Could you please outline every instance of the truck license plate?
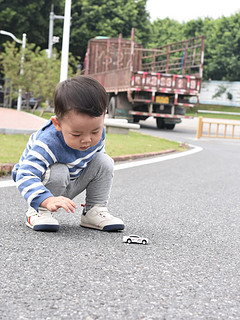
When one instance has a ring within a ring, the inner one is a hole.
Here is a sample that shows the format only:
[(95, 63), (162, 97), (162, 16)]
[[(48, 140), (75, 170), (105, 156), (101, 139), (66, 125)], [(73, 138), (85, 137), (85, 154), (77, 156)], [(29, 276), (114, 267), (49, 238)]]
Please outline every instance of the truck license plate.
[(156, 102), (162, 104), (168, 104), (169, 102), (169, 97), (165, 96), (156, 96)]

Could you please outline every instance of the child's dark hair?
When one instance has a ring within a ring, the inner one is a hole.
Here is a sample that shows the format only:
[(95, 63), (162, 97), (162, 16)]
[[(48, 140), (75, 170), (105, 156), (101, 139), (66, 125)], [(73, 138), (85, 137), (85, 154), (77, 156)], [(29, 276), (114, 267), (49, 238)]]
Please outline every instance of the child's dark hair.
[(83, 113), (93, 117), (98, 117), (105, 113), (107, 108), (108, 98), (107, 94), (103, 86), (96, 80), (88, 76), (76, 76), (62, 82), (58, 84), (55, 90), (55, 113), (58, 118), (62, 119), (65, 114), (70, 111), (73, 110), (78, 113)]

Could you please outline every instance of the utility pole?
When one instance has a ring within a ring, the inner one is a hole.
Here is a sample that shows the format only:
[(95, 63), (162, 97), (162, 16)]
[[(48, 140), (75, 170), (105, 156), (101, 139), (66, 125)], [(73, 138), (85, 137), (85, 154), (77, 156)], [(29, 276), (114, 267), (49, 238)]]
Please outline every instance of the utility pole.
[(61, 82), (67, 79), (68, 75), (68, 67), (69, 47), (70, 30), (71, 10), (71, 0), (65, 0), (65, 7), (64, 20), (63, 35), (62, 48), (61, 63), (60, 82)]
[(52, 3), (51, 10), (49, 18), (49, 33), (48, 50), (48, 57), (51, 58), (52, 58), (52, 52), (53, 44), (58, 43), (59, 41), (59, 37), (53, 36), (54, 24), (54, 20), (57, 19), (64, 19), (64, 16), (55, 15), (54, 12), (54, 6)]
[[(26, 35), (24, 32), (22, 39), (22, 52), (20, 68), (20, 74), (21, 76), (24, 72), (23, 63), (24, 65), (24, 52), (26, 45)], [(22, 99), (22, 90), (23, 89), (19, 88), (18, 95), (17, 106), (17, 110), (20, 111), (21, 111)]]

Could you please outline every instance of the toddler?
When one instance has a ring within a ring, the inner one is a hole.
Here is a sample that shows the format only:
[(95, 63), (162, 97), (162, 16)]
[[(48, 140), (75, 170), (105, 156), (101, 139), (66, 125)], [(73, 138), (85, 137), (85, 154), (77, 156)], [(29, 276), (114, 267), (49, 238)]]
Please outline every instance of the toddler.
[(111, 215), (108, 211), (107, 207), (113, 176), (113, 161), (105, 152), (104, 145), (105, 137), (104, 118), (108, 101), (107, 93), (99, 82), (87, 76), (77, 76), (58, 84), (55, 90), (55, 115), (39, 130), (31, 136), (19, 162), (15, 165), (12, 175), (20, 192), (27, 202), (29, 206), (26, 216), (26, 225), (36, 231), (58, 231), (59, 223), (53, 215), (60, 207), (69, 212), (73, 212), (77, 207), (73, 199), (86, 189), (86, 204), (83, 210), (80, 223), (81, 226), (105, 231), (115, 231), (124, 229), (124, 224), (122, 220)]

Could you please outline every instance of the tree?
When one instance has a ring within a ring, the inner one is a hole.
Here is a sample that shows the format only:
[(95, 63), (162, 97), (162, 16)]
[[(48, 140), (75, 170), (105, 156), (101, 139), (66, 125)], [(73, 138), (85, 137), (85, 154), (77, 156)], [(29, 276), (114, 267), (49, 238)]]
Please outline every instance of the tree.
[[(79, 62), (83, 62), (87, 46), (88, 40), (97, 36), (117, 37), (121, 33), (124, 38), (130, 38), (132, 26), (135, 28), (135, 40), (141, 43), (146, 47), (155, 47), (201, 35), (205, 35), (205, 46), (204, 79), (227, 80), (239, 80), (240, 76), (240, 13), (214, 20), (209, 18), (203, 19), (192, 20), (186, 23), (182, 23), (168, 18), (164, 19), (158, 19), (151, 23), (149, 19), (149, 15), (146, 9), (146, 0), (72, 0), (71, 16), (72, 14), (70, 41), (70, 51), (76, 58), (76, 67)], [(52, 2), (54, 5), (54, 13), (58, 15), (64, 15), (64, 8), (65, 0), (50, 0), (52, 1), (41, 0), (37, 1), (33, 0), (0, 0), (0, 21), (1, 29), (11, 32), (16, 36), (21, 39), (23, 33), (27, 33), (27, 40), (31, 43), (36, 43), (42, 50), (48, 48), (48, 36), (49, 18)], [(63, 30), (63, 20), (54, 20), (54, 34), (62, 38)], [(9, 38), (0, 35), (0, 53), (3, 49), (1, 45), (6, 42)], [(59, 52), (61, 48), (61, 41), (54, 46)]]
[(153, 46), (160, 46), (168, 43), (202, 35), (205, 35), (204, 73), (203, 71), (204, 80), (206, 79), (238, 81), (240, 77), (240, 13), (228, 17), (224, 17), (214, 20), (209, 18), (203, 19), (192, 20), (186, 23), (181, 24), (176, 21), (167, 18), (162, 20), (158, 19), (152, 23), (151, 35), (150, 37), (151, 41), (148, 45)]
[[(17, 91), (21, 84), (19, 74), (20, 76), (21, 61), (21, 57), (22, 55), (20, 50), (16, 47), (16, 43), (14, 42), (7, 42), (5, 45), (5, 52), (1, 53), (0, 57), (1, 61), (1, 65), (3, 73), (5, 76), (5, 96), (4, 98), (9, 100), (11, 106), (11, 102), (14, 97), (15, 99), (17, 95)], [(14, 83), (13, 81), (12, 83), (11, 79), (15, 79)]]
[(183, 32), (182, 28), (183, 30), (182, 24), (177, 21), (167, 18), (163, 19), (159, 19), (155, 20), (152, 24), (151, 31), (150, 40), (148, 44), (151, 47), (155, 47), (162, 46), (168, 44), (172, 42), (180, 41), (184, 39)]
[(209, 70), (211, 73), (212, 79), (221, 80), (239, 80), (240, 76), (240, 31), (239, 33), (240, 24), (239, 20), (240, 18), (240, 14), (238, 14), (227, 18), (222, 18), (215, 21), (215, 31), (212, 37), (211, 49), (212, 55), (211, 60), (209, 64)]
[(147, 43), (150, 30), (149, 16), (146, 10), (146, 0), (78, 0), (72, 4), (72, 21), (71, 36), (70, 51), (75, 55), (80, 55), (82, 60), (83, 61), (87, 47), (88, 40), (97, 36), (117, 37), (121, 33), (124, 38), (130, 38), (132, 26), (136, 29), (135, 40), (145, 44)]
[[(11, 79), (11, 86), (14, 88), (13, 95), (15, 90), (15, 97), (18, 88), (21, 88), (25, 96), (28, 109), (29, 107), (29, 100), (31, 95), (43, 102), (47, 101), (50, 105), (53, 101), (53, 97), (54, 89), (59, 82), (60, 72), (60, 65), (61, 63), (59, 54), (55, 50), (53, 54), (53, 58), (49, 59), (47, 55), (46, 50), (42, 50), (34, 44), (27, 44), (24, 54), (23, 74), (20, 74), (21, 49), (17, 48), (15, 42), (7, 42), (5, 46), (5, 51), (0, 56), (4, 74), (5, 74), (5, 78)], [(70, 77), (73, 73), (73, 69), (70, 64), (76, 65), (75, 57), (70, 56), (69, 75)]]
[[(25, 33), (27, 34), (27, 38), (30, 43), (36, 43), (42, 49), (46, 49), (48, 45), (48, 36), (49, 16), (51, 9), (51, 4), (54, 3), (54, 10), (56, 14), (63, 15), (64, 11), (64, 6), (65, 0), (56, 0), (52, 1), (38, 0), (39, 1), (31, 0), (10, 0), (12, 1), (4, 0), (0, 0), (0, 21), (1, 29), (11, 32), (17, 37), (21, 39), (22, 34)], [(62, 34), (62, 21), (56, 21), (55, 25), (55, 29), (56, 33)], [(7, 41), (1, 35), (0, 40), (2, 44)]]
[[(111, 37), (117, 37), (121, 32), (124, 37), (130, 37), (132, 27), (136, 28), (136, 39), (142, 43), (147, 44), (150, 28), (149, 16), (146, 10), (146, 0), (74, 0), (72, 3), (71, 13), (72, 17), (71, 25), (70, 50), (75, 57), (80, 55), (83, 62), (87, 47), (87, 43), (89, 39), (99, 35), (105, 35)], [(49, 18), (52, 2), (54, 5), (54, 13), (57, 15), (64, 15), (64, 8), (65, 0), (54, 0), (50, 1), (42, 0), (14, 0), (10, 1), (4, 0), (0, 0), (0, 21), (1, 29), (11, 32), (21, 39), (22, 33), (26, 33), (29, 43), (36, 43), (42, 50), (48, 47)], [(55, 19), (54, 22), (54, 34), (62, 38), (63, 30), (63, 21)], [(0, 44), (6, 42), (6, 38), (0, 37)], [(61, 48), (61, 42), (55, 46), (59, 51)]]
[(207, 21), (211, 21), (211, 19), (208, 19), (208, 18), (204, 20), (200, 18), (196, 19), (198, 20), (191, 20), (186, 23), (183, 24), (183, 34), (185, 38), (190, 38), (203, 35), (204, 26)]

